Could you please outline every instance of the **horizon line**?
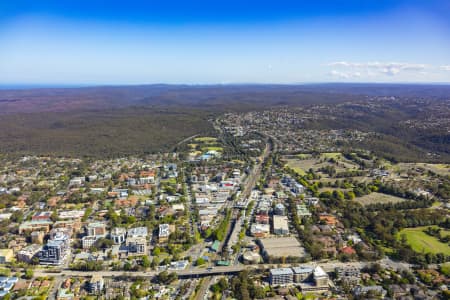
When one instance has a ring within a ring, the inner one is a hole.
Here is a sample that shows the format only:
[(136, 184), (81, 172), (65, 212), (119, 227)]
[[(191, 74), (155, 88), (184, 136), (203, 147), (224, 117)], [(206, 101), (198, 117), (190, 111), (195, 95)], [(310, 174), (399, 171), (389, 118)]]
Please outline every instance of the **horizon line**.
[(157, 83), (0, 83), (0, 90), (29, 89), (61, 88), (81, 88), (116, 87), (128, 87), (151, 86), (176, 86), (197, 87), (220, 86), (289, 86), (323, 85), (371, 85), (419, 85), (423, 86), (430, 85), (438, 85), (443, 86), (450, 85), (450, 81), (446, 82), (417, 82), (413, 81), (397, 82), (386, 82), (382, 81), (378, 82), (371, 82), (359, 81), (351, 82), (329, 81), (319, 81), (315, 82), (309, 82), (275, 83), (246, 82), (238, 83), (240, 82), (219, 83), (165, 83), (161, 82)]

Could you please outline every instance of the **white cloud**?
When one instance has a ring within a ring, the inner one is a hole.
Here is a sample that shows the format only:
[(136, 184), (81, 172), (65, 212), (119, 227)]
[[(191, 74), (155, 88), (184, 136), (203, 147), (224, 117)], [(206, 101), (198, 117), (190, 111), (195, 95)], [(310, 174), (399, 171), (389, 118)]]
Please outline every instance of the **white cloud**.
[(440, 69), (444, 71), (450, 71), (450, 65), (443, 65), (445, 66), (441, 66)]
[(359, 73), (360, 77), (362, 70), (369, 75), (370, 74), (374, 76), (377, 75), (385, 75), (394, 76), (402, 72), (422, 72), (430, 67), (424, 64), (401, 63), (397, 62), (362, 62), (364, 63), (356, 62), (339, 61), (337, 62), (333, 62), (327, 65), (332, 67), (346, 70), (345, 72), (341, 70), (333, 70), (339, 73), (349, 74), (350, 70), (354, 74)]
[(330, 71), (329, 75), (332, 75), (330, 76), (335, 77), (343, 79), (348, 79), (349, 77), (349, 75), (347, 73), (338, 71), (337, 70), (333, 70), (331, 71)]
[(359, 72), (344, 72), (335, 70), (331, 70), (333, 71), (330, 71), (329, 75), (336, 78), (345, 79), (355, 78), (359, 78), (361, 77), (361, 73)]

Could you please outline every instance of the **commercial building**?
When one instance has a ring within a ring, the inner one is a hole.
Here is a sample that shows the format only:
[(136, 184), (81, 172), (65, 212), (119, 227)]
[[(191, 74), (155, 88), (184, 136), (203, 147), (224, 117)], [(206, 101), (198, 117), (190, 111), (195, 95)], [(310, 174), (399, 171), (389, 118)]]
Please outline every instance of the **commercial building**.
[(66, 236), (69, 240), (73, 231), (69, 228), (53, 228), (49, 233), (50, 239), (56, 239), (61, 236)]
[(337, 274), (337, 279), (343, 283), (347, 284), (349, 286), (357, 286), (360, 282), (360, 269), (356, 267), (349, 265), (348, 266), (338, 267), (335, 270), (336, 276)]
[(33, 231), (31, 234), (31, 240), (33, 244), (43, 244), (44, 240), (45, 232), (41, 231)]
[(64, 228), (70, 230), (70, 234), (72, 235), (73, 233), (77, 232), (81, 229), (82, 225), (81, 220), (75, 219), (68, 219), (64, 220), (56, 221), (53, 225), (53, 229)]
[(68, 236), (62, 233), (58, 233), (54, 239), (48, 241), (47, 243), (38, 254), (40, 264), (44, 264), (59, 265), (63, 263), (66, 258), (68, 253), (70, 249), (69, 248), (70, 244)]
[(37, 256), (42, 249), (42, 246), (37, 244), (32, 244), (22, 249), (17, 253), (17, 257), (18, 261), (27, 262), (25, 263), (30, 263), (32, 262), (34, 257), (38, 257)]
[(276, 237), (272, 238), (259, 239), (259, 242), (262, 248), (262, 254), (266, 260), (273, 259), (278, 259), (283, 257), (287, 258), (288, 257), (298, 257), (300, 258), (305, 256), (305, 250), (300, 244), (298, 240), (293, 237)]
[(67, 253), (67, 249), (65, 249), (64, 244), (64, 242), (60, 240), (50, 240), (43, 248), (40, 252), (39, 255), (39, 260), (41, 264), (45, 264), (58, 265), (62, 264), (65, 258)]
[(127, 237), (147, 237), (148, 233), (147, 227), (135, 227), (137, 228), (132, 228), (128, 230), (127, 235)]
[(50, 227), (53, 223), (52, 221), (44, 220), (39, 220), (35, 221), (27, 221), (20, 224), (19, 229), (19, 234), (23, 234), (24, 232), (41, 231), (47, 233), (50, 231)]
[(94, 236), (84, 236), (82, 239), (82, 248), (84, 249), (88, 249), (92, 247), (95, 243), (97, 240), (98, 239)]
[(269, 280), (271, 285), (285, 285), (293, 283), (293, 278), (294, 274), (291, 268), (280, 268), (276, 269), (271, 269), (270, 271)]
[(314, 270), (313, 275), (314, 281), (317, 286), (328, 286), (328, 281), (329, 279), (327, 273), (319, 266), (317, 266)]
[(314, 270), (313, 267), (307, 266), (305, 267), (293, 267), (292, 269), (294, 273), (294, 282), (297, 283), (303, 282), (309, 280)]
[(360, 275), (360, 269), (354, 266), (350, 265), (346, 266), (340, 267), (336, 267), (335, 269), (335, 272), (338, 278), (345, 277), (350, 277), (348, 276), (355, 277), (359, 277)]
[(328, 284), (329, 278), (325, 271), (319, 266), (314, 268), (312, 267), (306, 266), (304, 267), (283, 268), (273, 269), (270, 270), (269, 280), (271, 285), (285, 285), (294, 284), (300, 287), (302, 292), (313, 292), (320, 293), (328, 291)]
[(250, 231), (253, 237), (265, 237), (269, 235), (270, 231), (270, 225), (266, 224), (262, 224), (254, 223), (251, 226)]
[(288, 220), (287, 216), (275, 215), (273, 217), (273, 230), (274, 234), (279, 235), (285, 235), (289, 234), (289, 231)]
[(110, 237), (112, 241), (116, 244), (121, 244), (125, 242), (126, 234), (126, 229), (124, 228), (118, 227), (111, 229)]
[(36, 212), (32, 217), (31, 221), (51, 221), (51, 218), (52, 212)]
[(86, 228), (87, 234), (89, 236), (101, 237), (105, 237), (106, 235), (106, 227), (105, 223), (99, 222), (92, 222), (94, 223), (89, 223)]
[(71, 210), (69, 211), (60, 211), (58, 215), (59, 219), (65, 219), (63, 220), (72, 219), (80, 219), (84, 216), (85, 212), (85, 210)]
[(129, 254), (136, 255), (143, 255), (147, 254), (147, 241), (145, 237), (135, 236), (136, 237), (130, 236), (132, 237), (127, 237), (126, 242), (126, 246)]

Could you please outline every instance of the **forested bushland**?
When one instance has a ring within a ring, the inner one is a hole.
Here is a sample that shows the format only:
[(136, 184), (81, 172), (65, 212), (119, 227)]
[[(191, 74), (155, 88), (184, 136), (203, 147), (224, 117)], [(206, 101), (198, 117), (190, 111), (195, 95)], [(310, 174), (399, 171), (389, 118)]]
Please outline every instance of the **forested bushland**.
[[(180, 140), (195, 134), (211, 134), (213, 127), (210, 121), (222, 113), (265, 110), (280, 107), (309, 107), (317, 105), (323, 107), (322, 117), (310, 120), (303, 129), (331, 130), (336, 129), (354, 129), (375, 134), (369, 139), (347, 145), (349, 153), (356, 148), (362, 148), (393, 161), (428, 161), (445, 162), (450, 161), (450, 138), (448, 131), (450, 112), (448, 97), (450, 86), (339, 84), (314, 85), (215, 85), (207, 86), (157, 85), (15, 90), (0, 90), (0, 153), (24, 155), (23, 154), (106, 157), (111, 156), (135, 155), (172, 150)], [(223, 153), (227, 155), (239, 155), (240, 149), (236, 148), (236, 153)]]
[(130, 108), (94, 111), (38, 113), (5, 115), (0, 117), (0, 153), (75, 156), (112, 157), (153, 153), (161, 151), (169, 151), (181, 140), (194, 134), (209, 133), (213, 130), (207, 119), (209, 114), (193, 110), (158, 110), (140, 107), (130, 107)]

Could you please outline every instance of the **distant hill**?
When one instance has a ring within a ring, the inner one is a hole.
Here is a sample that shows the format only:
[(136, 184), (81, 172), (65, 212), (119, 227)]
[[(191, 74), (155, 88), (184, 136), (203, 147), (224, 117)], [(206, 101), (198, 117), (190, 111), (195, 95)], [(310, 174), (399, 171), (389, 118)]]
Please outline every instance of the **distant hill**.
[[(426, 99), (431, 101), (448, 102), (450, 98), (450, 86), (438, 85), (339, 84), (283, 85), (197, 85), (155, 85), (125, 86), (108, 86), (67, 88), (0, 89), (0, 153), (108, 156), (147, 153), (171, 149), (177, 142), (191, 135), (202, 133), (211, 133), (213, 129), (210, 120), (223, 112), (260, 110), (281, 106), (306, 106), (319, 104), (332, 105), (347, 102), (366, 102), (372, 97), (389, 96), (402, 97), (405, 102), (409, 99)], [(361, 128), (367, 130), (380, 131), (398, 138), (396, 129), (392, 126), (396, 121), (419, 117), (421, 113), (417, 108), (411, 109), (402, 104), (400, 106), (388, 105), (381, 115), (368, 115), (362, 120), (356, 120), (351, 113), (342, 116), (341, 126)], [(434, 132), (435, 136), (421, 133), (421, 139), (414, 139), (424, 147), (431, 143), (446, 153), (448, 148), (448, 136), (442, 137), (441, 132)], [(415, 136), (415, 132), (408, 132), (409, 136)], [(430, 106), (434, 102), (427, 102)]]
[(327, 103), (337, 103), (351, 100), (360, 99), (365, 96), (395, 96), (418, 97), (434, 97), (441, 98), (450, 96), (450, 86), (438, 85), (393, 85), (371, 84), (318, 84), (314, 85), (213, 85), (203, 86), (169, 85), (115, 86), (108, 86), (73, 88), (51, 88), (0, 90), (0, 114), (46, 112), (78, 111), (120, 108), (131, 106), (193, 106), (214, 111), (240, 110), (255, 109), (275, 105), (297, 105)]

